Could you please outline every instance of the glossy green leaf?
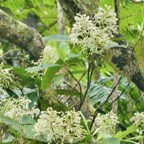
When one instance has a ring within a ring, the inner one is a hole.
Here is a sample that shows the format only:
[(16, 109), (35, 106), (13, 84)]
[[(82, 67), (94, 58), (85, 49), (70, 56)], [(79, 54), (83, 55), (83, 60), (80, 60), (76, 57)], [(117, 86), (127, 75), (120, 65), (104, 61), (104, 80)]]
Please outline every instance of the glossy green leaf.
[(63, 41), (57, 49), (57, 51), (61, 60), (65, 61), (67, 57), (68, 54), (69, 56), (70, 52), (70, 47), (68, 43), (64, 42)]
[(0, 122), (4, 123), (4, 124), (8, 125), (17, 131), (21, 133), (23, 132), (21, 131), (22, 129), (22, 125), (18, 122), (13, 120), (8, 117), (4, 116), (5, 115), (0, 114)]
[(120, 131), (113, 137), (118, 138), (123, 138), (131, 133), (136, 131), (138, 128), (137, 126), (132, 126), (128, 128), (124, 131)]
[(56, 74), (60, 69), (60, 66), (53, 66), (55, 67), (51, 67), (47, 69), (45, 74), (42, 79), (41, 84), (41, 89), (46, 89), (51, 86), (51, 85)]
[(31, 104), (30, 102), (29, 106), (31, 109), (38, 101), (38, 97), (39, 99), (37, 91), (33, 91), (35, 92), (28, 93), (27, 96), (31, 101)]
[(18, 74), (26, 74), (27, 72), (24, 68), (14, 67), (12, 67), (14, 72)]

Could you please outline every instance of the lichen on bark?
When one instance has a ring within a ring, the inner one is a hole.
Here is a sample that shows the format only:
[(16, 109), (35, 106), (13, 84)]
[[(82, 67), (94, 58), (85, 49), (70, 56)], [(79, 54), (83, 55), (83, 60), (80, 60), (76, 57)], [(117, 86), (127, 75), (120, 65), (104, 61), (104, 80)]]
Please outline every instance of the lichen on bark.
[(70, 24), (73, 24), (74, 22), (74, 18), (77, 12), (78, 14), (79, 12), (85, 14), (90, 15), (88, 16), (92, 16), (97, 12), (99, 5), (99, 0), (59, 0), (59, 1), (61, 4), (64, 11), (70, 22)]
[(6, 39), (15, 44), (23, 48), (28, 52), (34, 56), (36, 58), (38, 58), (40, 55), (45, 46), (45, 42), (43, 41), (42, 37), (35, 29), (28, 26), (19, 21), (16, 20), (10, 16), (0, 9), (0, 36), (5, 39)]
[[(119, 46), (121, 47), (114, 47), (110, 49), (105, 53), (104, 57), (108, 59), (107, 60), (112, 62), (121, 73), (123, 74), (134, 83), (135, 83), (138, 88), (143, 91), (144, 91), (144, 77), (142, 73), (139, 68), (137, 60), (135, 56), (135, 54), (131, 49), (123, 47)], [(120, 55), (115, 55), (115, 51), (117, 50), (119, 54)]]

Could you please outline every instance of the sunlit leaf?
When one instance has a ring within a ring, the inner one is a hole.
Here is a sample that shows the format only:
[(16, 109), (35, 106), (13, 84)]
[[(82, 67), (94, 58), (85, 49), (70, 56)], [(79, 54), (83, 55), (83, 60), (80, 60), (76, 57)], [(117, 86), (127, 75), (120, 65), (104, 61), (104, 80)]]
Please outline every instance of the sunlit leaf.
[(126, 128), (128, 129), (124, 131), (120, 131), (113, 137), (118, 138), (123, 138), (131, 133), (136, 131), (138, 128), (137, 126), (132, 126), (128, 128)]
[(140, 40), (138, 41), (134, 50), (135, 50), (136, 56), (140, 70), (144, 73), (144, 38), (140, 38), (142, 39), (138, 39)]
[(62, 42), (59, 47), (60, 48), (57, 48), (58, 53), (60, 58), (64, 61), (66, 60), (68, 54), (69, 56), (70, 52), (70, 47), (68, 43), (64, 42)]

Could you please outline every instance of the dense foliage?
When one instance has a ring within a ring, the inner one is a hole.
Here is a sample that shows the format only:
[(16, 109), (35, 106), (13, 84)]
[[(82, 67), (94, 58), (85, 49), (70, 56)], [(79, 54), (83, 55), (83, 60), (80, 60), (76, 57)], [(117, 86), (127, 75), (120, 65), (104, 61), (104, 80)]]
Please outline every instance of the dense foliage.
[[(98, 12), (92, 16), (79, 13), (75, 16), (75, 21), (72, 27), (67, 18), (65, 16), (66, 25), (64, 24), (65, 29), (63, 29), (65, 36), (58, 32), (59, 23), (57, 15), (58, 11), (58, 1), (53, 0), (49, 1), (41, 0), (0, 0), (0, 8), (16, 19), (22, 21), (29, 26), (36, 28), (38, 32), (42, 35), (47, 44), (38, 60), (33, 59), (33, 57), (19, 47), (12, 44), (7, 40), (0, 37), (0, 103), (0, 143), (7, 144), (41, 144), (45, 143), (56, 144), (66, 144), (71, 143), (78, 144), (126, 144), (131, 143), (136, 144), (140, 144), (144, 143), (144, 104), (143, 92), (138, 89), (130, 80), (131, 73), (135, 74), (136, 68), (131, 67), (131, 71), (125, 74), (116, 67), (109, 59), (112, 54), (104, 55), (111, 49), (122, 45), (126, 49), (132, 49), (138, 62), (140, 70), (143, 72), (143, 39), (144, 35), (143, 8), (143, 3), (134, 3), (129, 0), (125, 0), (121, 1), (121, 10), (120, 31), (118, 30), (116, 13), (114, 11), (114, 2), (107, 0), (102, 0)], [(115, 56), (118, 57), (121, 53), (115, 49)], [(123, 37), (116, 37), (120, 32)], [(134, 14), (131, 7), (137, 11)], [(135, 17), (138, 12), (139, 16)]]

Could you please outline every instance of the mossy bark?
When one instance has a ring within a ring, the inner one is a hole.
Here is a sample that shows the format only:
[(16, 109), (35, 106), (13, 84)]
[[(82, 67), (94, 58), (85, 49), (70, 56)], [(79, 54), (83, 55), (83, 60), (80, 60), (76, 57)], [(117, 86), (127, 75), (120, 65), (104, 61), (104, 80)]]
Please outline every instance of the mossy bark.
[(26, 51), (30, 53), (36, 58), (38, 58), (40, 55), (45, 46), (45, 42), (43, 41), (42, 37), (35, 29), (28, 26), (24, 24), (19, 21), (16, 20), (10, 16), (0, 9), (0, 36), (5, 39), (9, 40), (9, 42), (10, 42), (21, 47), (26, 50)]
[(59, 1), (61, 4), (66, 15), (70, 22), (70, 24), (73, 24), (74, 22), (74, 18), (77, 12), (78, 13), (84, 13), (88, 15), (92, 16), (97, 12), (99, 5), (99, 0), (59, 0)]
[(109, 49), (105, 55), (104, 56), (107, 60), (112, 62), (119, 71), (127, 77), (142, 91), (144, 91), (144, 77), (139, 67), (137, 60), (135, 56), (135, 54), (132, 49), (127, 48), (123, 47), (114, 47), (110, 49)]

